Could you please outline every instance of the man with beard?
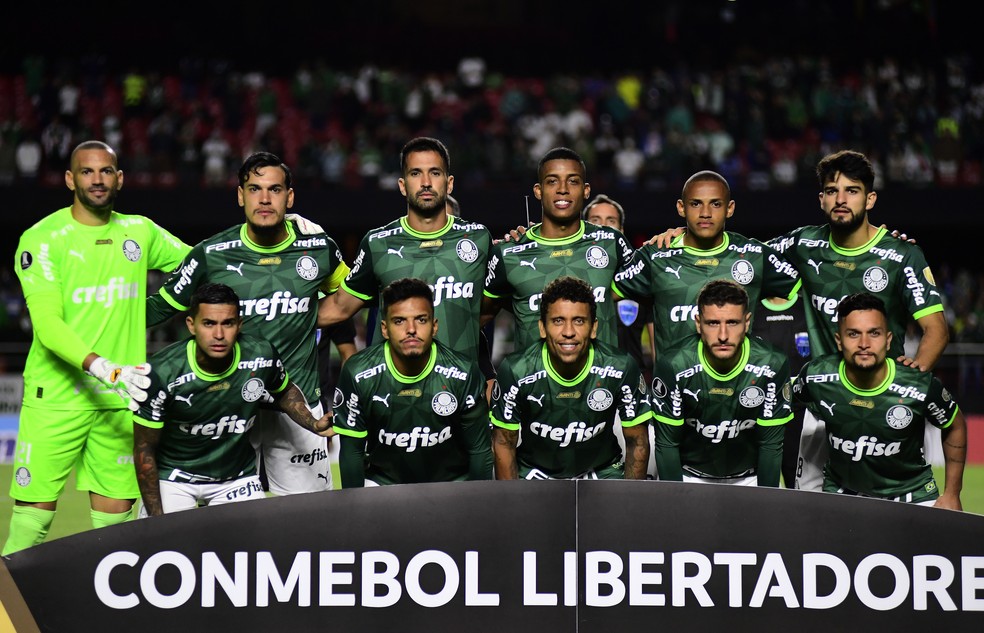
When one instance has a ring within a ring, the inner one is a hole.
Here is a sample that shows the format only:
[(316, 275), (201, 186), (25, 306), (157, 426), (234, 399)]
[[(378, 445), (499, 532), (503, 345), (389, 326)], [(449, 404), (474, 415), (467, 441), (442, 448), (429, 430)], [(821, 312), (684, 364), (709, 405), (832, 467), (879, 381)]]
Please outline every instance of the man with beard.
[(22, 234), (17, 250), (17, 272), (32, 319), (33, 339), (24, 370), (24, 392), (10, 494), (15, 503), (3, 555), (41, 543), (45, 539), (70, 471), (77, 465), (78, 488), (88, 491), (94, 528), (126, 522), (139, 493), (132, 463), (132, 413), (147, 396), (149, 365), (143, 364), (146, 358), (145, 296), (148, 269), (173, 271), (189, 247), (145, 216), (119, 214), (113, 207), (124, 180), (113, 148), (99, 141), (84, 141), (73, 150), (64, 183), (75, 194), (72, 205), (50, 214)]
[(343, 488), (393, 484), (492, 479), (492, 458), (485, 381), (474, 356), (460, 353), (436, 339), (439, 322), (435, 317), (432, 291), (424, 280), (410, 278), (393, 281), (381, 292), (380, 327), (383, 340), (353, 355), (342, 369), (334, 402), (336, 414), (333, 427), (340, 440), (340, 469)]
[(782, 456), (783, 427), (791, 418), (788, 360), (781, 351), (759, 338), (747, 336), (751, 316), (747, 294), (742, 286), (731, 280), (718, 279), (707, 283), (697, 296), (696, 335), (692, 334), (675, 346), (661, 351), (657, 359), (652, 386), (652, 406), (655, 430), (655, 457), (659, 479), (705, 483), (775, 487), (779, 486)]
[(438, 139), (418, 136), (405, 144), (400, 153), (401, 178), (397, 181), (400, 191), (407, 200), (407, 214), (386, 225), (370, 230), (362, 239), (351, 272), (341, 285), (340, 291), (324, 299), (319, 307), (318, 326), (323, 327), (342, 321), (370, 302), (378, 302), (383, 288), (398, 278), (421, 278), (432, 287), (435, 317), (442, 324), (437, 338), (452, 349), (472, 359), (479, 357), (479, 321), (482, 291), (492, 239), (487, 227), (447, 213), (447, 198), (453, 189), (454, 178), (450, 173), (450, 155), (445, 145)]
[[(246, 158), (239, 171), (238, 200), (247, 220), (198, 243), (155, 296), (148, 299), (148, 325), (160, 323), (179, 311), (188, 310), (195, 289), (207, 282), (229, 285), (240, 297), (243, 326), (250, 334), (266, 339), (276, 347), (294, 383), (300, 388), (315, 419), (323, 417), (315, 329), (319, 293), (333, 294), (349, 270), (334, 240), (323, 232), (300, 236), (300, 226), (286, 217), (294, 202), (291, 171), (277, 156), (268, 152), (257, 152)], [(251, 440), (257, 449), (261, 476), (270, 492), (281, 495), (328, 490), (332, 489), (332, 442), (297, 425), (270, 401), (251, 432)]]
[[(966, 452), (967, 432), (964, 415), (937, 378), (913, 365), (897, 362), (888, 357), (894, 336), (889, 329), (884, 303), (871, 293), (855, 293), (839, 302), (836, 341), (841, 351), (815, 359), (804, 366), (792, 387), (796, 400), (802, 402), (825, 425), (829, 455), (824, 470), (823, 491), (862, 496), (961, 510), (960, 496)], [(945, 491), (941, 494), (926, 456), (924, 425), (941, 429), (943, 454), (945, 459)]]

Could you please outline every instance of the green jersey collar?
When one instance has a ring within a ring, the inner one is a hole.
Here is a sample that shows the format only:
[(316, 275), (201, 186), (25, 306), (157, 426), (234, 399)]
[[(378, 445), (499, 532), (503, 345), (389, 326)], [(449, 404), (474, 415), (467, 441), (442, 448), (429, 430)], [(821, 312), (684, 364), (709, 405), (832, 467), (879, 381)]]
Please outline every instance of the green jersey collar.
[(242, 225), (240, 231), (240, 237), (244, 245), (251, 250), (262, 253), (268, 253), (277, 252), (282, 250), (291, 244), (296, 240), (296, 235), (291, 222), (284, 222), (287, 229), (287, 238), (279, 244), (272, 246), (262, 246), (255, 243), (248, 237), (247, 224)]
[(702, 340), (698, 340), (698, 359), (704, 370), (712, 379), (722, 382), (734, 379), (746, 367), (750, 353), (750, 342), (746, 335), (742, 343), (739, 360), (733, 369), (726, 374), (721, 374), (715, 371), (706, 360), (706, 356), (704, 350), (704, 345)]
[(881, 240), (887, 231), (886, 227), (879, 227), (874, 236), (865, 244), (856, 248), (850, 249), (846, 249), (835, 244), (831, 234), (829, 241), (831, 249), (837, 253), (846, 256), (857, 256), (868, 252), (874, 244)]
[(541, 343), (541, 352), (542, 360), (548, 376), (563, 387), (571, 387), (583, 381), (588, 374), (593, 364), (594, 352), (595, 352), (593, 343), (590, 345), (586, 363), (580, 372), (572, 379), (565, 379), (555, 370), (552, 364), (546, 343)]
[(408, 234), (419, 239), (433, 239), (439, 237), (450, 230), (454, 221), (454, 216), (448, 215), (446, 223), (442, 228), (432, 232), (423, 232), (417, 231), (410, 227), (410, 226), (405, 215), (399, 219), (402, 229)]
[(390, 342), (387, 340), (384, 345), (384, 356), (387, 367), (396, 380), (405, 384), (412, 384), (420, 380), (432, 371), (436, 363), (437, 349), (436, 343), (432, 342), (430, 353), (430, 357), (426, 366), (417, 376), (406, 376), (400, 373), (395, 367), (391, 353)]
[(540, 232), (542, 228), (542, 223), (535, 224), (528, 229), (526, 234), (530, 239), (546, 246), (559, 246), (577, 242), (581, 240), (585, 232), (585, 226), (583, 221), (580, 221), (578, 230), (573, 235), (560, 238), (546, 238), (541, 236)]
[(689, 254), (700, 256), (714, 256), (726, 251), (730, 244), (730, 237), (728, 232), (722, 233), (722, 243), (714, 248), (704, 250), (684, 245), (684, 238), (687, 233), (682, 233), (671, 241), (671, 247), (676, 248), (682, 248)]
[(839, 364), (839, 373), (842, 384), (851, 392), (862, 397), (875, 397), (888, 389), (889, 385), (893, 383), (896, 375), (896, 365), (893, 359), (887, 358), (888, 371), (885, 378), (881, 384), (874, 388), (869, 390), (861, 389), (852, 384), (847, 377), (845, 369), (845, 361), (842, 359)]
[(214, 382), (226, 378), (236, 371), (239, 365), (241, 354), (241, 349), (238, 340), (234, 345), (232, 357), (232, 361), (227, 369), (219, 374), (214, 374), (206, 371), (199, 366), (196, 356), (197, 344), (195, 339), (191, 338), (187, 343), (186, 347), (187, 361), (198, 379), (209, 382)]

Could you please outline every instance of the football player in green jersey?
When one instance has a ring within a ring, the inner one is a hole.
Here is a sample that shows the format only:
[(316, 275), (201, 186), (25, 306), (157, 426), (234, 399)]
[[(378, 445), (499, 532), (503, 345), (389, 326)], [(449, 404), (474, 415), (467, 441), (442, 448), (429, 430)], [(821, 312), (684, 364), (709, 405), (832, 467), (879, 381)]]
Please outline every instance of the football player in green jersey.
[[(148, 299), (148, 323), (153, 326), (186, 309), (194, 289), (204, 282), (224, 283), (238, 292), (246, 330), (271, 342), (281, 355), (293, 381), (304, 394), (315, 417), (322, 416), (315, 330), (319, 293), (332, 294), (349, 271), (334, 240), (323, 232), (312, 235), (298, 235), (299, 225), (286, 217), (295, 200), (291, 170), (276, 155), (259, 151), (246, 158), (239, 171), (238, 203), (244, 209), (245, 221), (199, 242), (156, 294)], [(260, 418), (273, 417), (275, 421), (258, 423), (250, 433), (269, 492), (280, 495), (330, 490), (332, 486), (330, 463), (334, 454), (329, 439), (306, 432), (274, 406), (261, 411)]]
[(192, 338), (174, 343), (152, 356), (150, 395), (134, 417), (134, 460), (143, 504), (140, 516), (153, 516), (199, 507), (265, 498), (256, 468), (256, 455), (247, 435), (256, 421), (262, 401), (269, 395), (280, 409), (302, 428), (327, 437), (333, 435), (330, 413), (319, 420), (312, 416), (302, 392), (290, 379), (277, 351), (268, 340), (241, 333), (240, 299), (231, 287), (207, 282), (196, 289), (185, 321)]
[(655, 451), (659, 478), (665, 480), (775, 487), (779, 486), (782, 456), (783, 425), (791, 419), (788, 360), (782, 352), (759, 338), (747, 336), (751, 316), (747, 294), (741, 285), (732, 280), (709, 281), (698, 294), (697, 333), (661, 353), (654, 372), (652, 405), (655, 419)]
[(124, 182), (116, 152), (103, 142), (86, 140), (73, 150), (64, 183), (74, 194), (73, 204), (43, 218), (22, 235), (17, 249), (17, 272), (31, 316), (34, 336), (24, 371), (24, 392), (10, 494), (15, 503), (3, 555), (43, 542), (69, 474), (77, 465), (78, 488), (89, 492), (93, 525), (99, 527), (123, 522), (131, 517), (132, 505), (139, 494), (132, 464), (132, 413), (128, 409), (147, 397), (140, 388), (147, 386), (145, 306), (147, 270), (172, 271), (190, 247), (145, 216), (121, 214), (115, 210), (116, 197)]
[[(934, 506), (955, 510), (962, 510), (960, 498), (966, 454), (967, 430), (964, 416), (950, 394), (932, 374), (890, 358), (893, 334), (889, 328), (884, 301), (870, 293), (855, 293), (839, 302), (837, 313), (839, 353), (816, 358), (803, 367), (794, 384), (794, 393), (825, 426), (828, 456), (824, 471), (823, 490)], [(927, 423), (942, 429), (942, 450), (945, 460), (945, 488), (941, 495), (925, 456), (924, 427)]]
[(502, 242), (492, 246), (482, 305), (482, 324), (488, 323), (504, 307), (512, 312), (514, 319), (514, 350), (524, 350), (539, 344), (539, 300), (547, 280), (569, 275), (587, 281), (595, 293), (598, 315), (598, 340), (611, 345), (617, 345), (617, 317), (615, 304), (621, 296), (616, 292), (614, 280), (642, 266), (636, 263), (635, 252), (621, 231), (584, 222), (580, 213), (591, 192), (584, 162), (576, 152), (566, 147), (550, 149), (538, 163), (537, 182), (533, 187), (534, 196), (541, 201), (542, 222), (532, 226), (514, 241)]
[(381, 328), (383, 340), (353, 355), (342, 369), (333, 403), (335, 411), (334, 428), (340, 440), (340, 468), (343, 488), (371, 485), (492, 479), (492, 458), (485, 381), (475, 357), (457, 352), (435, 338), (439, 322), (435, 319), (432, 290), (424, 280), (410, 278), (393, 281), (382, 291)]
[[(542, 293), (539, 324), (541, 344), (509, 355), (500, 364), (497, 384), (493, 391), (493, 446), (497, 479), (646, 479), (650, 450), (648, 423), (650, 416), (646, 395), (646, 386), (637, 363), (628, 353), (596, 340), (598, 324), (594, 292), (587, 282), (565, 275), (547, 284)], [(616, 425), (620, 425), (625, 442), (624, 457), (615, 434)]]
[(382, 289), (395, 280), (405, 278), (424, 279), (433, 290), (436, 319), (442, 324), (437, 339), (461, 353), (476, 359), (479, 354), (479, 317), (492, 235), (484, 225), (468, 221), (448, 213), (447, 199), (454, 186), (454, 177), (450, 173), (450, 155), (445, 145), (438, 139), (418, 136), (405, 144), (400, 153), (402, 176), (397, 183), (406, 201), (406, 215), (366, 233), (362, 240), (350, 274), (344, 281), (339, 292), (323, 300), (319, 308), (318, 325), (322, 327), (345, 319), (370, 302), (378, 303)]

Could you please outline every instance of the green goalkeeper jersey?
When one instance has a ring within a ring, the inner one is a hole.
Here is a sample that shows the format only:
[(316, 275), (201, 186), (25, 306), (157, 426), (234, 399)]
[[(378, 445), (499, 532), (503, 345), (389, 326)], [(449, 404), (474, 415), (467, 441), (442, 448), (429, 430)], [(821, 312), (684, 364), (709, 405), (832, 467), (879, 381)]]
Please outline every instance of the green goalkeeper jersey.
[[(47, 216), (23, 233), (18, 244), (15, 269), (29, 307), (55, 312), (86, 348), (77, 359), (67, 360), (52, 350), (64, 341), (40, 339), (36, 328), (24, 371), (24, 405), (57, 409), (119, 409), (126, 406), (119, 396), (82, 370), (81, 363), (88, 352), (94, 352), (118, 364), (138, 364), (146, 361), (146, 327), (145, 312), (147, 272), (152, 269), (170, 272), (178, 266), (190, 248), (147, 217), (112, 212), (108, 224), (101, 226), (83, 225), (72, 218), (70, 206)], [(53, 315), (49, 313), (31, 315), (38, 322)]]
[(874, 389), (865, 390), (854, 387), (845, 375), (844, 362), (839, 353), (813, 359), (802, 368), (793, 385), (794, 398), (807, 406), (811, 413), (825, 423), (829, 455), (824, 471), (824, 490), (828, 492), (848, 492), (883, 498), (897, 498), (912, 493), (912, 501), (917, 502), (935, 499), (939, 494), (930, 465), (924, 459), (924, 430), (926, 422), (940, 428), (949, 428), (959, 409), (951, 395), (932, 374), (898, 364), (890, 358), (886, 359), (889, 371), (883, 383)]
[(895, 238), (882, 227), (868, 243), (855, 249), (841, 249), (831, 239), (829, 225), (802, 227), (768, 242), (784, 254), (800, 272), (804, 293), (811, 306), (806, 313), (813, 356), (839, 352), (833, 335), (837, 332), (837, 306), (844, 297), (859, 292), (868, 292), (880, 298), (885, 304), (889, 330), (894, 334), (889, 356), (895, 358), (902, 356), (907, 325), (910, 320), (943, 310), (941, 298), (923, 252), (918, 246)]
[(162, 430), (157, 456), (159, 479), (183, 483), (207, 483), (227, 481), (256, 473), (256, 455), (248, 436), (262, 402), (269, 399), (269, 395), (282, 393), (290, 384), (286, 370), (275, 348), (266, 340), (242, 333), (235, 344), (231, 366), (222, 374), (210, 374), (196, 363), (196, 343), (194, 339), (174, 343), (152, 356), (151, 384), (148, 390), (148, 397), (135, 416), (135, 423)]
[(532, 468), (550, 478), (567, 479), (622, 463), (622, 452), (614, 431), (615, 424), (625, 427), (647, 423), (650, 417), (646, 386), (635, 360), (622, 350), (596, 341), (591, 346), (585, 367), (575, 378), (565, 379), (554, 370), (545, 343), (509, 355), (501, 362), (493, 392), (492, 424), (507, 429), (520, 431), (520, 441), (516, 453), (520, 477), (525, 478)]
[(343, 487), (360, 486), (366, 478), (378, 484), (413, 483), (485, 479), (492, 478), (492, 457), (485, 380), (474, 358), (458, 353), (436, 340), (432, 346), (428, 366), (417, 376), (404, 376), (394, 366), (386, 340), (358, 352), (347, 360), (342, 369), (333, 400), (334, 415), (333, 428), (340, 437), (340, 465)]
[(724, 232), (722, 243), (715, 248), (704, 250), (683, 246), (683, 234), (674, 239), (670, 247), (660, 249), (653, 245), (645, 245), (637, 251), (639, 259), (647, 264), (640, 273), (620, 278), (616, 285), (621, 294), (652, 304), (657, 356), (695, 332), (696, 299), (702, 287), (711, 280), (728, 279), (740, 284), (748, 294), (750, 307), (756, 305), (760, 297), (793, 297), (799, 289), (798, 271), (783, 256), (761, 242), (732, 232)]
[(313, 235), (297, 235), (292, 222), (287, 222), (288, 236), (281, 244), (270, 247), (259, 246), (249, 239), (246, 225), (237, 225), (206, 239), (193, 247), (181, 267), (166, 280), (158, 294), (148, 300), (148, 323), (153, 325), (180, 311), (187, 310), (195, 289), (205, 282), (222, 283), (234, 289), (239, 297), (244, 332), (267, 339), (278, 350), (294, 382), (301, 390), (309, 404), (315, 404), (321, 396), (315, 333), (319, 293), (329, 294), (337, 289), (348, 270), (335, 241), (324, 233)]
[(422, 279), (431, 286), (434, 294), (434, 311), (439, 327), (436, 338), (469, 358), (477, 358), (479, 349), (479, 328), (482, 294), (492, 236), (484, 225), (449, 216), (447, 224), (439, 230), (431, 233), (423, 233), (413, 230), (404, 216), (363, 236), (349, 276), (343, 281), (343, 287), (353, 295), (367, 302), (377, 301), (383, 288), (395, 280), (408, 277)]
[(655, 455), (659, 479), (680, 480), (684, 472), (697, 477), (732, 478), (757, 475), (759, 485), (779, 486), (784, 426), (792, 417), (788, 361), (782, 352), (759, 338), (746, 336), (735, 368), (726, 374), (719, 374), (706, 363), (703, 343), (696, 333), (660, 356), (656, 364), (652, 386), (652, 405), (655, 422)]

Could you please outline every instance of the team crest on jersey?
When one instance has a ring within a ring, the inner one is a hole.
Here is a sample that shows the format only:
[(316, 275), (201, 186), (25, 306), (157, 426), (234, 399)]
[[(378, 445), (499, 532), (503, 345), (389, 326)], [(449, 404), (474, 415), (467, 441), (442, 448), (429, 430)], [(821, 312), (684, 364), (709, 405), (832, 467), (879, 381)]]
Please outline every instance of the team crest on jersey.
[(669, 392), (667, 387), (663, 381), (659, 377), (655, 377), (652, 382), (652, 390), (655, 396), (659, 398), (665, 398)]
[(132, 262), (136, 262), (141, 258), (142, 250), (138, 243), (131, 239), (127, 239), (123, 242), (122, 249), (125, 258)]
[(594, 411), (602, 411), (606, 410), (611, 406), (613, 399), (611, 392), (603, 388), (596, 388), (589, 393), (587, 399), (588, 406)]
[(751, 263), (746, 260), (738, 260), (733, 265), (731, 269), (731, 273), (734, 280), (740, 284), (747, 285), (754, 279), (754, 268)]
[(341, 407), (344, 401), (344, 395), (340, 388), (336, 387), (334, 391), (332, 405), (335, 410)]
[(309, 256), (305, 255), (298, 259), (295, 267), (298, 274), (301, 278), (309, 281), (314, 280), (317, 276), (319, 271), (319, 267), (316, 260)]
[(912, 422), (913, 414), (909, 408), (903, 405), (897, 405), (890, 408), (886, 414), (886, 421), (891, 428), (898, 430), (906, 428)]
[(14, 478), (18, 486), (23, 487), (28, 486), (31, 482), (32, 477), (30, 472), (27, 468), (22, 466), (18, 468), (14, 474)]
[(479, 251), (476, 244), (471, 240), (466, 238), (459, 240), (456, 246), (456, 253), (461, 260), (467, 263), (473, 263), (478, 259)]
[(254, 377), (247, 380), (242, 389), (242, 397), (247, 402), (254, 402), (263, 397), (265, 391), (265, 387), (262, 380)]
[(607, 267), (609, 263), (609, 257), (607, 251), (601, 247), (596, 245), (593, 245), (587, 249), (585, 256), (587, 261), (592, 267), (600, 269)]
[(888, 286), (889, 280), (888, 275), (884, 269), (878, 266), (874, 266), (867, 269), (863, 275), (863, 283), (866, 289), (872, 292), (881, 292)]
[(23, 270), (27, 270), (33, 263), (33, 258), (32, 254), (28, 251), (22, 251), (20, 258), (20, 265)]
[(639, 313), (639, 304), (635, 301), (628, 299), (624, 299), (616, 303), (619, 319), (624, 326), (631, 326), (636, 320)]
[(500, 384), (497, 379), (493, 381), (493, 385), (491, 393), (491, 399), (495, 401), (499, 400), (502, 394), (501, 392), (501, 388)]
[(432, 408), (437, 415), (448, 416), (454, 413), (457, 408), (457, 401), (453, 394), (443, 391), (436, 394), (432, 400)]
[(765, 401), (765, 393), (759, 386), (750, 386), (742, 391), (739, 396), (739, 401), (742, 406), (752, 408), (759, 406)]

